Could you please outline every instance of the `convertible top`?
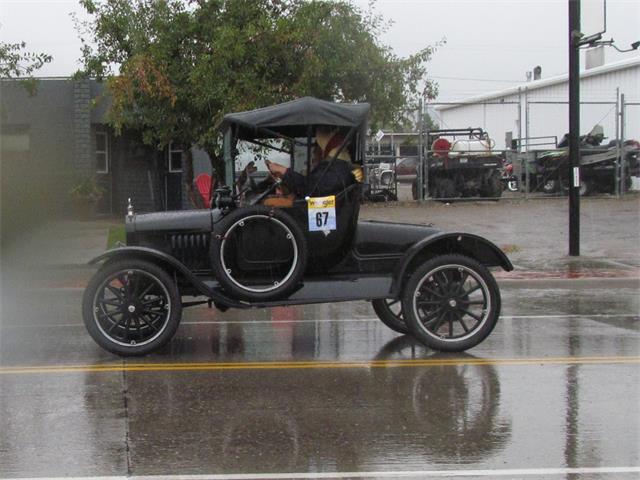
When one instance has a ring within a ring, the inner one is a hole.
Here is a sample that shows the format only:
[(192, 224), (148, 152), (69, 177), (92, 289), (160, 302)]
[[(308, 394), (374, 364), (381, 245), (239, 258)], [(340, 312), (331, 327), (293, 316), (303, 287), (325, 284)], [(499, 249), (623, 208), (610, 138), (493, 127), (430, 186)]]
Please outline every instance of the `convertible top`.
[[(239, 138), (247, 139), (254, 138), (259, 129), (267, 129), (273, 132), (290, 137), (303, 137), (307, 135), (307, 126), (312, 125), (321, 125), (358, 128), (365, 126), (370, 107), (369, 103), (344, 104), (321, 100), (313, 97), (305, 97), (273, 106), (243, 112), (225, 114), (220, 128), (225, 131), (229, 126), (236, 125), (238, 129), (237, 134)], [(259, 137), (275, 137), (273, 133), (262, 130)]]

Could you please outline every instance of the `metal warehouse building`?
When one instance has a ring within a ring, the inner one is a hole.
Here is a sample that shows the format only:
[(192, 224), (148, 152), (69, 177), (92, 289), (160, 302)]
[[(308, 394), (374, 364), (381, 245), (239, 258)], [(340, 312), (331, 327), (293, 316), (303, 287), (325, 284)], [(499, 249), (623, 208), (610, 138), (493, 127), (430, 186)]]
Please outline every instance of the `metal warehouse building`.
[[(434, 103), (436, 119), (442, 128), (482, 127), (496, 141), (496, 148), (502, 149), (510, 146), (510, 139), (558, 136), (559, 140), (568, 130), (568, 74), (554, 77), (526, 82), (519, 86), (500, 91), (445, 104)], [(605, 135), (609, 141), (616, 138), (629, 139), (640, 139), (640, 55), (630, 59), (581, 71), (580, 91), (581, 97), (581, 134), (588, 133), (595, 124), (603, 125)], [(546, 140), (529, 140), (530, 149), (536, 144)]]

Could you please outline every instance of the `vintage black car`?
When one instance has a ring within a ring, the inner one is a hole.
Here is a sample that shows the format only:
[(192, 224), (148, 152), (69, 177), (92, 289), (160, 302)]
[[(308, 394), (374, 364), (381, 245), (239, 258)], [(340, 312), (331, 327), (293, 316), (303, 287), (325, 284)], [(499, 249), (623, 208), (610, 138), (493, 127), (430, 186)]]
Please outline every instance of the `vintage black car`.
[[(428, 226), (372, 221), (358, 221), (362, 184), (356, 180), (363, 161), (369, 104), (339, 104), (307, 97), (275, 106), (225, 115), (222, 125), (227, 186), (217, 187), (211, 209), (135, 214), (131, 207), (126, 217), (127, 244), (106, 252), (91, 263), (103, 263), (88, 285), (83, 298), (83, 319), (90, 334), (101, 347), (120, 355), (142, 355), (156, 350), (171, 340), (178, 327), (183, 308), (208, 302), (221, 310), (360, 300), (371, 301), (380, 320), (399, 333), (409, 333), (430, 348), (443, 351), (463, 351), (476, 345), (489, 335), (499, 318), (501, 301), (498, 286), (488, 267), (514, 268), (503, 252), (492, 243), (473, 234), (447, 233)], [(294, 197), (278, 177), (256, 182), (240, 159), (253, 158), (253, 165), (270, 158), (284, 163), (303, 178), (316, 179), (303, 196)], [(336, 191), (316, 195), (332, 162), (347, 162), (353, 173)], [(340, 134), (331, 157), (313, 167), (312, 161), (318, 134), (328, 128)]]

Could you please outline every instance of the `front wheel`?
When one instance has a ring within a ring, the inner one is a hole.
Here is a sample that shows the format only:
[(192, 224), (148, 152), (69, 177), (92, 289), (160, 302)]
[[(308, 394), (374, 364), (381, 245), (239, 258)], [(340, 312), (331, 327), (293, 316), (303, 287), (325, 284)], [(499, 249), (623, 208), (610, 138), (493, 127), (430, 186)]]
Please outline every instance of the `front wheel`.
[(115, 261), (102, 267), (89, 282), (83, 296), (83, 319), (90, 336), (104, 349), (122, 356), (132, 356), (143, 355), (158, 349), (171, 340), (180, 322), (182, 305), (180, 295), (173, 279), (161, 268), (150, 262), (137, 259)]
[(455, 254), (434, 257), (415, 270), (407, 282), (402, 297), (402, 308), (405, 323), (412, 334), (425, 345), (438, 351), (464, 351), (477, 345), (489, 335), (495, 326), (499, 317), (501, 300), (497, 283), (486, 267), (470, 257)]

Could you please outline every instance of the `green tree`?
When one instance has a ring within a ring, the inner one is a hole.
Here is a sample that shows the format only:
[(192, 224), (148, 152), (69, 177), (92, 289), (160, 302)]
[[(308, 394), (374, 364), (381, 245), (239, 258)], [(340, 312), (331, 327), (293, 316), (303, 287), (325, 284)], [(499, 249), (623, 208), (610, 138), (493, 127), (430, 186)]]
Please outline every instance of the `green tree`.
[(25, 42), (12, 43), (0, 42), (0, 78), (18, 78), (23, 79), (23, 85), (32, 96), (36, 89), (36, 81), (32, 77), (32, 73), (41, 68), (43, 65), (52, 61), (52, 57), (44, 53), (38, 53), (30, 52), (25, 50), (26, 46)]
[(372, 127), (400, 122), (403, 112), (413, 107), (420, 96), (435, 97), (438, 86), (426, 78), (426, 67), (435, 47), (428, 46), (410, 57), (400, 58), (377, 40), (387, 24), (371, 8), (364, 12), (346, 1), (260, 0), (80, 0), (92, 19), (78, 26), (83, 44), (84, 74), (106, 80), (111, 97), (109, 121), (116, 131), (126, 128), (140, 131), (146, 143), (161, 148), (171, 140), (200, 147), (209, 154), (214, 169), (222, 176), (224, 167), (220, 157), (220, 139), (217, 127), (224, 113), (256, 108), (306, 95), (337, 101), (369, 101), (372, 105)]

